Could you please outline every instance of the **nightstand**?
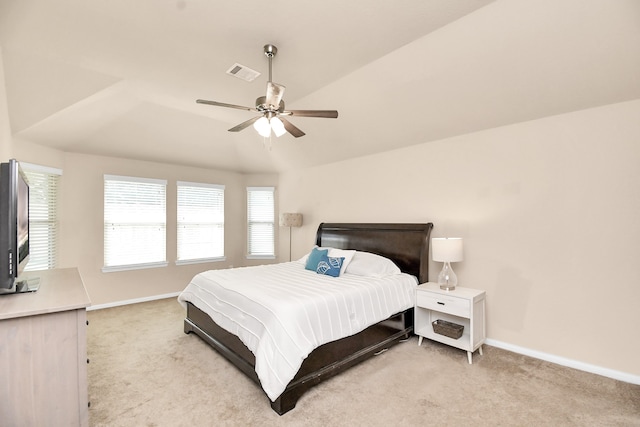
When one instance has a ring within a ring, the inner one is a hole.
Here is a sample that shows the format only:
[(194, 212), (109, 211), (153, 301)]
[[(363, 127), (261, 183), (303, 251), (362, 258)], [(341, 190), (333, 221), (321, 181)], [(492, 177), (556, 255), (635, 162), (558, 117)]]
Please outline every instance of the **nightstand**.
[[(486, 338), (485, 325), (485, 291), (461, 287), (457, 287), (451, 291), (442, 290), (437, 283), (426, 283), (417, 287), (416, 296), (414, 331), (419, 337), (418, 346), (422, 344), (423, 337), (436, 341), (467, 351), (468, 361), (472, 365), (472, 354), (477, 349), (482, 356), (482, 346)], [(461, 338), (456, 339), (434, 332), (432, 322), (437, 320), (442, 320), (465, 326)]]

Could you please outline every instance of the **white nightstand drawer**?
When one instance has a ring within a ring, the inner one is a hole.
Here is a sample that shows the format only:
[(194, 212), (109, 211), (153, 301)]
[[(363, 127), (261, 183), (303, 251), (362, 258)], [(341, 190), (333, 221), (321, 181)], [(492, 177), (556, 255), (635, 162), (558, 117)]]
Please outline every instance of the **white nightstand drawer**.
[(427, 292), (421, 291), (417, 291), (417, 306), (430, 309), (463, 317), (470, 317), (470, 303), (468, 299), (459, 298)]

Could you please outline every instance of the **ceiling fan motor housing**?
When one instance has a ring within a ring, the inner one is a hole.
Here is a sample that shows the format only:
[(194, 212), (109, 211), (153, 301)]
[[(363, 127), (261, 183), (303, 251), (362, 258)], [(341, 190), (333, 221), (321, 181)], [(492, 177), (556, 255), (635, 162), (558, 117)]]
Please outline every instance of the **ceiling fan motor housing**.
[(261, 96), (256, 99), (256, 109), (260, 112), (269, 112), (267, 111), (276, 112), (283, 112), (285, 108), (285, 104), (283, 100), (281, 100), (279, 104), (279, 108), (275, 109), (271, 105), (266, 103), (266, 96)]
[(264, 46), (264, 52), (266, 56), (270, 58), (275, 56), (277, 53), (277, 47), (273, 45), (269, 44), (268, 44)]

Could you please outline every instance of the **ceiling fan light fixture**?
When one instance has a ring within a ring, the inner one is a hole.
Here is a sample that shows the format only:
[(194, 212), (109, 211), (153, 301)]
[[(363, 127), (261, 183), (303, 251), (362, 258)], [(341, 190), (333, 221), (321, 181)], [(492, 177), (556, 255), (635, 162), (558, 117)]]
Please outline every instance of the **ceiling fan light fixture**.
[[(230, 132), (238, 132), (248, 127), (252, 124), (257, 132), (265, 138), (271, 138), (271, 130), (278, 138), (287, 132), (296, 138), (302, 137), (306, 134), (283, 116), (295, 116), (304, 117), (337, 118), (339, 113), (335, 110), (285, 110), (285, 104), (283, 97), (286, 86), (272, 82), (272, 61), (277, 52), (277, 48), (269, 44), (264, 46), (264, 51), (269, 63), (269, 78), (267, 82), (266, 95), (257, 98), (255, 108), (238, 105), (200, 99), (196, 100), (197, 103), (229, 108), (251, 111), (262, 115), (245, 121), (229, 129)], [(246, 68), (238, 63), (227, 72), (236, 76)], [(276, 118), (282, 114), (283, 119)]]
[(253, 126), (258, 133), (262, 136), (266, 138), (270, 137), (271, 131), (271, 127), (269, 121), (266, 117), (263, 116), (254, 123)]
[(277, 117), (274, 117), (270, 119), (271, 128), (277, 137), (279, 137), (286, 133), (286, 130), (282, 121)]

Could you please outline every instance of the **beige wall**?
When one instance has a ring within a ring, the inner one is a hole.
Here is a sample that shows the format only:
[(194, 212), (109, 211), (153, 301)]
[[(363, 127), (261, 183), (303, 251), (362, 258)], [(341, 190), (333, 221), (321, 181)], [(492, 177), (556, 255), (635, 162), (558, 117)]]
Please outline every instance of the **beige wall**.
[(8, 112), (6, 88), (5, 83), (2, 51), (2, 47), (0, 45), (0, 161), (3, 162), (11, 158), (12, 149), (11, 148), (12, 143), (11, 136), (11, 130)]
[[(181, 291), (195, 274), (203, 270), (245, 265), (246, 241), (246, 185), (277, 185), (277, 175), (249, 176), (237, 173), (98, 156), (58, 152), (22, 141), (15, 141), (15, 155), (19, 160), (63, 169), (60, 210), (61, 225), (60, 267), (78, 267), (93, 305), (106, 304), (167, 294)], [(109, 174), (163, 179), (167, 179), (167, 267), (107, 273), (102, 273), (103, 259), (103, 174)], [(226, 261), (176, 266), (176, 184), (178, 180), (220, 184), (225, 185), (225, 247)]]
[[(316, 226), (321, 222), (434, 222), (434, 236), (463, 236), (465, 244), (465, 261), (453, 265), (461, 285), (487, 290), (487, 330), (489, 339), (613, 370), (640, 375), (638, 360), (640, 345), (633, 332), (638, 320), (640, 293), (640, 270), (636, 261), (640, 258), (640, 100), (636, 100), (481, 132), (315, 168), (284, 173), (280, 182), (280, 205), (283, 210), (296, 209), (305, 214), (305, 225), (294, 233), (294, 256), (300, 256), (312, 246)], [(431, 263), (430, 278), (435, 281), (441, 264)]]

